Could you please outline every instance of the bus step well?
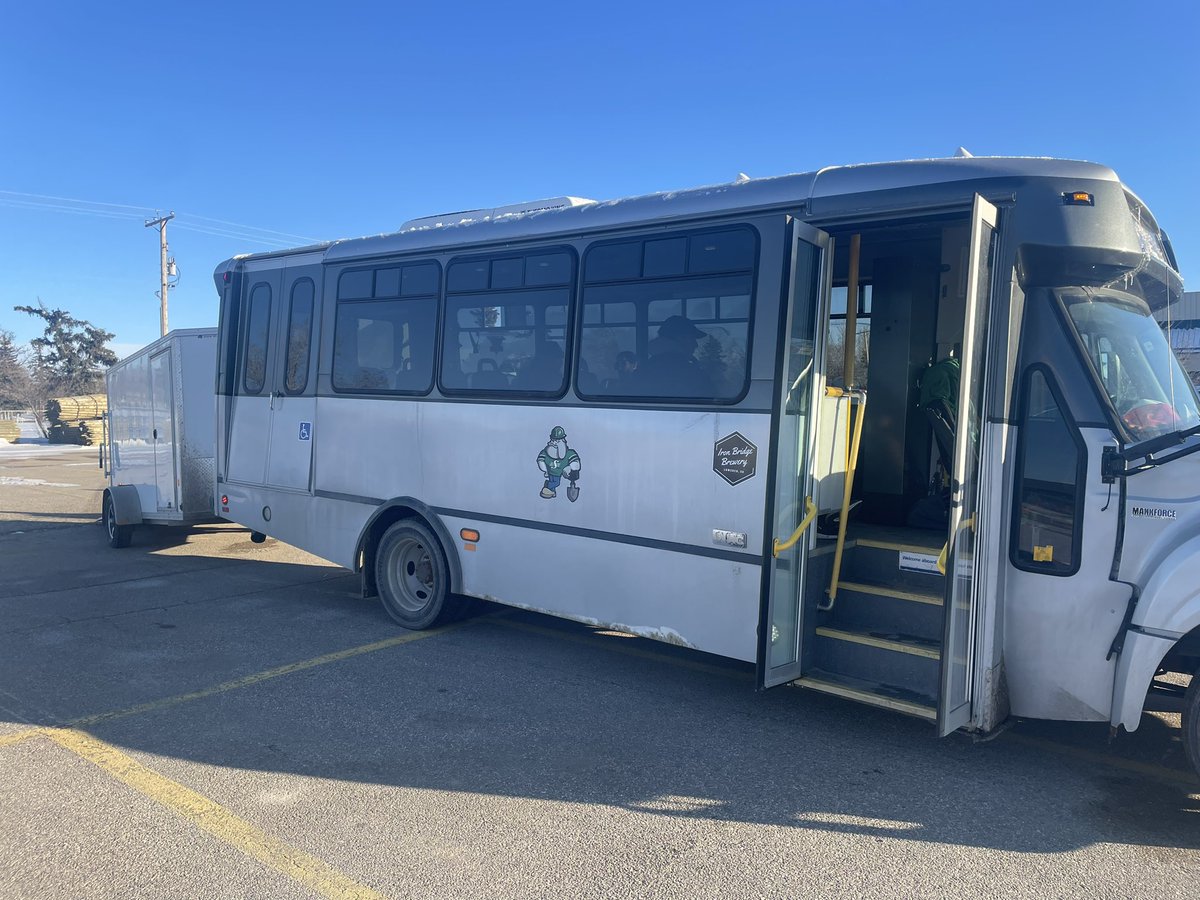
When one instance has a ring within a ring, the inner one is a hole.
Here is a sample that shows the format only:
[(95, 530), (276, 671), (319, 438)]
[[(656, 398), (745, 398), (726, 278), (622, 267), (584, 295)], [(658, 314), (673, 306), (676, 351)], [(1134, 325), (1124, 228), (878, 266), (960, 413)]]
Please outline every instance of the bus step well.
[(801, 687), (914, 716), (932, 721), (936, 719), (936, 700), (931, 696), (927, 696), (900, 687), (872, 682), (850, 676), (814, 669), (794, 683)]
[(937, 704), (945, 610), (943, 596), (946, 578), (936, 571), (923, 571), (940, 550), (935, 532), (860, 525), (845, 558), (835, 606), (831, 610), (818, 612), (811, 634), (806, 678), (821, 682), (804, 686), (925, 717)]

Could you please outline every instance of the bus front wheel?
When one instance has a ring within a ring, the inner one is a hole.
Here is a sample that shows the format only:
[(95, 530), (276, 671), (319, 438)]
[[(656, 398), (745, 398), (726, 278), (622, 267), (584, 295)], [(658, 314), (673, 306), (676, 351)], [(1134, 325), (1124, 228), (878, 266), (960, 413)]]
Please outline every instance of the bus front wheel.
[(1185, 694), (1184, 707), (1181, 718), (1183, 742), (1188, 759), (1196, 773), (1200, 776), (1200, 669), (1192, 677), (1190, 684)]
[(414, 630), (428, 629), (449, 620), (458, 609), (449, 592), (449, 572), (445, 554), (438, 540), (424, 524), (414, 519), (405, 519), (390, 525), (380, 541), (376, 555), (376, 581), (382, 604), (386, 612), (401, 626)]

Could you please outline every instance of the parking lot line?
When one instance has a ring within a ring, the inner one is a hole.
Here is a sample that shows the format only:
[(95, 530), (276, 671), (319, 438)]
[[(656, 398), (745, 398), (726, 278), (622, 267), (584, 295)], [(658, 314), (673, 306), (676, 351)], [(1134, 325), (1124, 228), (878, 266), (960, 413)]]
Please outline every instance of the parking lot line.
[(98, 767), (139, 793), (180, 815), (208, 833), (263, 863), (278, 872), (333, 900), (381, 900), (384, 896), (357, 882), (320, 860), (267, 834), (214, 801), (161, 775), (106, 743), (75, 729), (47, 728), (40, 732), (59, 745)]
[(0, 747), (10, 746), (37, 735), (42, 731), (38, 728), (32, 728), (5, 735), (0, 735)]
[(409, 632), (398, 636), (292, 663), (222, 683), (200, 690), (137, 705), (129, 708), (86, 716), (66, 723), (68, 727), (85, 728), (98, 724), (139, 714), (168, 708), (192, 701), (251, 686), (276, 678), (335, 662), (378, 651), (446, 633), (471, 623), (467, 621), (421, 632)]

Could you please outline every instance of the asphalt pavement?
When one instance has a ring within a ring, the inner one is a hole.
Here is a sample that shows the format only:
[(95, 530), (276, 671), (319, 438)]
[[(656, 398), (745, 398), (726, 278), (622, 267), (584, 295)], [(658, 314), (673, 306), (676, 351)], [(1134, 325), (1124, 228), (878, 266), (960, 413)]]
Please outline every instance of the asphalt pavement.
[(92, 450), (16, 445), (0, 454), (0, 897), (487, 897), (1195, 897), (1200, 879), (1200, 786), (1184, 765), (1175, 718), (1152, 715), (1138, 732), (1107, 742), (1107, 726), (1016, 723), (988, 742), (957, 734), (942, 741), (921, 721), (789, 687), (756, 693), (751, 668), (711, 656), (486, 604), (465, 620), (432, 633), (399, 630), (347, 571), (273, 541), (255, 546), (245, 530), (225, 524), (183, 530), (137, 529), (131, 548), (110, 550), (98, 522), (102, 481)]

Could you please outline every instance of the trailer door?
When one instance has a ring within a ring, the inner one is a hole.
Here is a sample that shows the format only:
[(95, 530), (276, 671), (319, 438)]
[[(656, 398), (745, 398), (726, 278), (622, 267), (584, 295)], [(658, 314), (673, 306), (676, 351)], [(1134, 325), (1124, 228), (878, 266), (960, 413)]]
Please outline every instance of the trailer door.
[(773, 534), (767, 535), (768, 576), (764, 614), (760, 620), (758, 670), (761, 687), (770, 687), (797, 679), (801, 673), (803, 603), (806, 568), (811, 537), (813, 480), (810, 463), (817, 395), (819, 389), (830, 281), (831, 240), (827, 234), (794, 219), (789, 291), (784, 325), (777, 415), (778, 429), (774, 450)]
[(968, 723), (971, 717), (976, 615), (983, 553), (976, 551), (986, 546), (986, 511), (981, 508), (981, 442), (987, 373), (987, 326), (992, 279), (992, 258), (998, 215), (997, 208), (976, 194), (973, 208), (958, 406), (946, 564), (947, 584), (945, 626), (941, 660), (941, 681), (938, 714), (938, 731), (943, 736)]
[(178, 504), (176, 485), (174, 418), (174, 396), (172, 355), (170, 346), (150, 358), (150, 378), (153, 452), (157, 501), (156, 508), (161, 511), (176, 509)]

